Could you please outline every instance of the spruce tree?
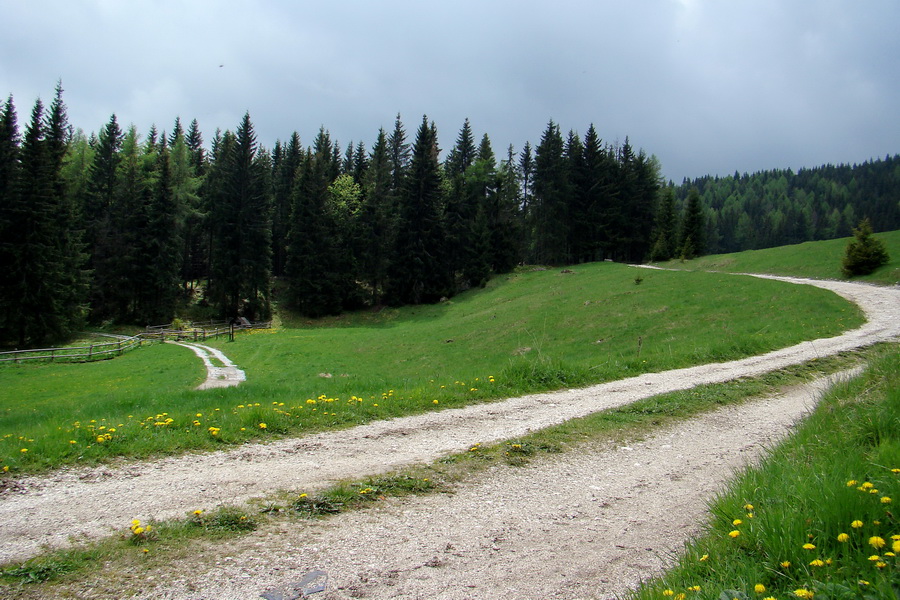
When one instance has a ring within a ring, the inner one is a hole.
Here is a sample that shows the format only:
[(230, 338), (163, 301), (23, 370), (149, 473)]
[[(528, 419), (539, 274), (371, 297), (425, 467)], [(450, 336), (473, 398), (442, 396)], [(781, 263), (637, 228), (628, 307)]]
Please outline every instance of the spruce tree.
[[(5, 226), (2, 255), (8, 276), (3, 292), (6, 331), (19, 346), (34, 345), (63, 340), (80, 325), (84, 313), (78, 295), (78, 272), (73, 272), (73, 261), (77, 258), (64, 255), (70, 249), (66, 207), (60, 175), (65, 148), (66, 129), (65, 110), (61, 100), (61, 88), (57, 86), (57, 95), (49, 114), (45, 114), (42, 101), (36, 101), (19, 153), (20, 162), (10, 189), (0, 203), (0, 220)], [(11, 102), (4, 112), (4, 144), (9, 153)]]
[(703, 255), (706, 247), (704, 209), (697, 188), (691, 188), (688, 197), (679, 238), (678, 253), (682, 259), (690, 259)]
[(329, 187), (332, 183), (331, 172), (333, 156), (330, 138), (325, 130), (321, 129), (315, 141), (313, 150), (304, 155), (294, 192), (287, 260), (288, 288), (289, 304), (304, 315), (315, 318), (340, 313), (343, 304), (346, 275), (341, 267), (341, 249), (338, 244), (334, 215), (329, 206)]
[(850, 277), (870, 274), (879, 267), (889, 262), (889, 256), (885, 246), (882, 241), (872, 237), (873, 229), (870, 221), (867, 217), (861, 221), (853, 231), (854, 238), (848, 243), (842, 262), (842, 272), (845, 277)]
[(294, 132), (287, 143), (281, 150), (274, 165), (273, 180), (272, 254), (273, 258), (273, 275), (280, 277), (286, 275), (286, 268), (288, 237), (291, 215), (292, 197), (298, 174), (303, 151), (298, 133)]
[(530, 260), (537, 263), (558, 265), (567, 263), (569, 259), (568, 244), (569, 216), (568, 212), (571, 189), (564, 153), (564, 145), (559, 126), (551, 120), (544, 132), (540, 143), (536, 150), (534, 180), (534, 194), (529, 211), (529, 224), (532, 234), (532, 247), (530, 251)]
[(439, 149), (434, 124), (430, 125), (425, 116), (418, 130), (398, 212), (398, 228), (389, 273), (387, 296), (391, 304), (411, 304), (435, 302), (451, 293), (451, 275), (445, 257), (445, 234), (442, 221), (443, 187), (438, 157)]
[(114, 213), (117, 188), (118, 169), (121, 159), (120, 154), (123, 138), (115, 114), (100, 132), (91, 165), (84, 211), (84, 219), (89, 256), (89, 266), (92, 272), (90, 294), (91, 320), (101, 321), (115, 316), (116, 275), (113, 268), (121, 250), (115, 246), (119, 232), (114, 221)]
[(497, 176), (497, 186), (491, 202), (488, 217), (488, 223), (490, 234), (490, 246), (491, 268), (494, 273), (508, 273), (522, 260), (524, 246), (522, 239), (522, 220), (520, 210), (520, 181), (513, 146), (508, 147), (507, 157), (500, 165)]
[(469, 170), (476, 160), (477, 152), (469, 120), (466, 119), (458, 135), (456, 143), (449, 153), (444, 165), (444, 173), (449, 184), (444, 213), (444, 222), (447, 234), (445, 252), (445, 259), (449, 270), (456, 281), (455, 286), (459, 289), (466, 289), (471, 286), (467, 276), (464, 272), (472, 260), (471, 256), (474, 251), (475, 224), (477, 209), (477, 200), (473, 186), (468, 183), (466, 178), (470, 176)]
[(661, 200), (656, 214), (653, 237), (653, 243), (650, 254), (649, 259), (654, 262), (670, 260), (675, 256), (678, 230), (677, 217), (675, 210), (675, 193), (673, 187), (669, 186), (662, 192)]
[(395, 233), (394, 227), (396, 216), (391, 194), (391, 169), (388, 143), (385, 131), (381, 127), (369, 158), (363, 186), (364, 192), (363, 204), (358, 219), (357, 238), (352, 247), (356, 258), (358, 278), (367, 283), (372, 305), (380, 304)]
[(0, 343), (18, 336), (18, 332), (14, 331), (13, 308), (17, 300), (14, 296), (13, 287), (14, 278), (11, 267), (17, 259), (18, 248), (15, 243), (15, 227), (19, 217), (17, 213), (21, 210), (17, 195), (20, 160), (20, 143), (16, 112), (12, 96), (9, 96), (0, 113), (0, 265), (5, 265), (0, 271)]

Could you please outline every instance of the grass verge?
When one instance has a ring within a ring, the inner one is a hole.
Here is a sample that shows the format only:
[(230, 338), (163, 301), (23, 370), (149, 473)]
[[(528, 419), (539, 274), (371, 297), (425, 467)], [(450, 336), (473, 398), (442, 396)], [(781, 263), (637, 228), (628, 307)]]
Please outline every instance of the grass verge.
[(730, 483), (727, 490), (710, 504), (711, 517), (705, 535), (687, 545), (676, 566), (632, 595), (632, 600), (702, 600), (772, 598), (894, 599), (900, 597), (900, 516), (895, 505), (900, 499), (900, 351), (895, 350), (878, 358), (863, 375), (830, 391), (810, 418), (786, 442), (775, 448), (758, 467), (747, 469)]
[(84, 580), (99, 572), (120, 573), (129, 569), (139, 572), (163, 567), (194, 541), (240, 535), (266, 524), (276, 524), (285, 520), (325, 517), (350, 510), (358, 510), (389, 497), (452, 491), (455, 486), (498, 463), (521, 466), (544, 455), (566, 452), (586, 443), (605, 444), (615, 440), (640, 438), (650, 434), (653, 430), (722, 406), (737, 403), (847, 367), (882, 351), (874, 349), (822, 359), (775, 373), (653, 397), (617, 409), (600, 412), (533, 433), (527, 436), (490, 445), (474, 444), (466, 452), (450, 455), (436, 462), (385, 475), (344, 482), (327, 489), (311, 492), (299, 490), (281, 497), (262, 500), (255, 509), (228, 507), (221, 509), (227, 515), (207, 514), (199, 509), (184, 519), (151, 524), (151, 534), (135, 533), (135, 523), (123, 528), (122, 535), (76, 549), (52, 552), (22, 563), (0, 567), (0, 592), (12, 593), (18, 590), (26, 597), (38, 597), (51, 589), (43, 586), (65, 586), (68, 581)]

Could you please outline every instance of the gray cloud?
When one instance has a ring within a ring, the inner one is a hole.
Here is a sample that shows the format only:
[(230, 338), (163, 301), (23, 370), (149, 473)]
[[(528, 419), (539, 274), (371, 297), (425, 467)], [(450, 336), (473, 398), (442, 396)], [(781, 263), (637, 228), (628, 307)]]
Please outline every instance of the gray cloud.
[(682, 177), (866, 160), (900, 151), (900, 121), (894, 117), (900, 96), (900, 44), (894, 31), (900, 19), (900, 6), (890, 0), (856, 3), (833, 0), (776, 1), (642, 0), (631, 2), (558, 2), (512, 1), (433, 3), (398, 0), (322, 3), (282, 0), (257, 1), (87, 0), (76, 3), (59, 0), (2, 3), (6, 33), (0, 41), (0, 94), (13, 93), (22, 122), (36, 97), (50, 98), (56, 80), (61, 77), (72, 123), (96, 132), (113, 114), (145, 133), (152, 123), (169, 130), (176, 115), (186, 122), (196, 117), (208, 139), (217, 128), (233, 128), (249, 109), (261, 142), (269, 147), (296, 129), (308, 144), (322, 124), (342, 143), (361, 140), (370, 145), (379, 127), (391, 128), (399, 111), (411, 138), (424, 112), (437, 123), (443, 148), (451, 146), (466, 116), (478, 134), (488, 132), (499, 155), (510, 142), (519, 150), (526, 140), (537, 142), (549, 118), (583, 133), (591, 122), (607, 141), (629, 139), (660, 159), (665, 176), (680, 181)]

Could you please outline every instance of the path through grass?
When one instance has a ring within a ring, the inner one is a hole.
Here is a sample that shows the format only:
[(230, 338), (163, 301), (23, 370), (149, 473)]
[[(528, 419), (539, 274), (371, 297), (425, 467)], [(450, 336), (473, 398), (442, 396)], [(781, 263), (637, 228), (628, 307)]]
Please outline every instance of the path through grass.
[(611, 262), (577, 266), (570, 271), (529, 271), (495, 279), (486, 289), (469, 292), (443, 304), (355, 314), (313, 323), (286, 320), (286, 326), (274, 332), (256, 332), (216, 344), (247, 374), (248, 381), (236, 388), (202, 391), (192, 389), (203, 379), (203, 367), (187, 349), (166, 345), (142, 349), (108, 362), (78, 365), (30, 365), (0, 368), (0, 387), (4, 395), (0, 410), (0, 463), (14, 473), (35, 471), (65, 464), (94, 462), (116, 456), (141, 457), (190, 449), (213, 449), (228, 443), (353, 425), (377, 419), (512, 396), (535, 391), (585, 385), (639, 374), (758, 354), (809, 339), (835, 335), (863, 322), (859, 309), (829, 292), (814, 288), (728, 275), (638, 270)]

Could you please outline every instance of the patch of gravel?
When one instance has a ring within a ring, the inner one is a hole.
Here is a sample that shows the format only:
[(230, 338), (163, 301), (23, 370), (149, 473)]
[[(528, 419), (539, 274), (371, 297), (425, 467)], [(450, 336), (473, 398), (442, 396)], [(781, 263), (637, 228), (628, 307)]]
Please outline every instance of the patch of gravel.
[[(242, 538), (202, 553), (184, 576), (184, 565), (154, 577), (156, 590), (136, 597), (173, 598), (253, 598), (271, 583), (295, 581), (316, 567), (331, 573), (330, 589), (318, 598), (583, 598), (606, 597), (648, 575), (697, 528), (706, 497), (739, 465), (753, 458), (801, 415), (815, 395), (801, 390), (794, 399), (772, 399), (703, 416), (624, 449), (576, 452), (523, 469), (498, 468), (452, 495), (417, 498), (317, 523)], [(314, 490), (338, 480), (376, 474), (466, 449), (473, 443), (498, 441), (653, 395), (765, 373), (816, 358), (900, 337), (900, 289), (850, 283), (776, 278), (828, 288), (862, 306), (869, 321), (858, 330), (741, 360), (645, 375), (582, 389), (531, 395), (505, 401), (373, 423), (348, 430), (237, 448), (229, 451), (92, 469), (64, 469), (46, 476), (21, 478), (0, 496), (0, 562), (24, 558), (46, 547), (64, 547), (71, 536), (100, 536), (123, 531), (133, 518), (148, 520), (181, 517), (194, 509), (241, 502), (280, 490)]]

